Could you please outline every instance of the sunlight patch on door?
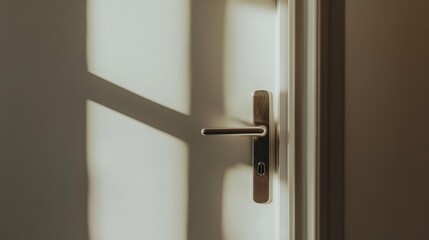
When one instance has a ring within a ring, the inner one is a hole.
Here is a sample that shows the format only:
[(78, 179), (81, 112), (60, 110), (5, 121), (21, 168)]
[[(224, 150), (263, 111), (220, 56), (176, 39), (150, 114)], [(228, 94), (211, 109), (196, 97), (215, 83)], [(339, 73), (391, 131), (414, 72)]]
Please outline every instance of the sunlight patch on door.
[(190, 5), (189, 0), (165, 0), (161, 1), (147, 0), (88, 0), (87, 5), (87, 60), (89, 72), (132, 92), (174, 110), (188, 115), (190, 111), (190, 52), (189, 48), (190, 22)]
[(88, 212), (90, 236), (90, 240), (115, 240), (166, 239), (185, 240), (187, 227), (188, 175), (188, 147), (186, 143), (174, 137), (121, 114), (88, 99), (87, 104), (87, 153), (89, 184)]
[(225, 103), (227, 115), (235, 119), (248, 122), (253, 120), (252, 95), (255, 90), (266, 90), (274, 92), (275, 89), (276, 67), (276, 4), (274, 0), (227, 0), (225, 13), (224, 74), (225, 98)]
[(228, 169), (225, 174), (223, 189), (222, 216), (222, 220), (223, 240), (231, 240), (242, 239), (251, 240), (276, 239), (276, 203), (277, 205), (275, 198), (270, 204), (258, 204), (253, 201), (252, 178), (253, 174), (252, 170), (252, 166), (242, 164), (238, 164), (233, 167)]

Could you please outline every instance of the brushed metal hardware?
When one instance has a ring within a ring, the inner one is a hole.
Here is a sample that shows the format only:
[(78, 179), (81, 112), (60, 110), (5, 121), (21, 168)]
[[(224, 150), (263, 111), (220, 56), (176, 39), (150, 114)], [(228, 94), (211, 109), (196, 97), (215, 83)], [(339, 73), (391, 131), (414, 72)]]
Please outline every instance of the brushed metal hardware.
[(256, 126), (258, 127), (254, 127), (234, 128), (203, 128), (201, 131), (202, 135), (206, 135), (206, 136), (210, 135), (227, 136), (246, 136), (261, 137), (266, 135), (267, 130), (265, 126)]
[(274, 128), (272, 106), (272, 97), (270, 91), (261, 90), (253, 92), (253, 127), (233, 128), (203, 128), (201, 131), (202, 135), (209, 136), (245, 136), (252, 137), (252, 147), (253, 155), (252, 159), (253, 169), (253, 200), (257, 203), (266, 203), (270, 202), (272, 189), (272, 172), (274, 161), (274, 145), (274, 135), (275, 133)]

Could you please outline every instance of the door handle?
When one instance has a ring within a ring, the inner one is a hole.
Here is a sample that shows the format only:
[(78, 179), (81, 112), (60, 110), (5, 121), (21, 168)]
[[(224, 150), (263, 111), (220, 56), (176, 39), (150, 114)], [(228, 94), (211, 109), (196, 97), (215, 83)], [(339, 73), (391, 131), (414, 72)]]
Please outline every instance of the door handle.
[(272, 97), (270, 91), (261, 90), (253, 92), (253, 122), (254, 126), (250, 127), (236, 128), (203, 128), (201, 131), (202, 135), (207, 136), (245, 136), (252, 137), (252, 150), (253, 154), (252, 158), (253, 170), (253, 200), (258, 203), (267, 203), (271, 200), (272, 184), (272, 172), (274, 168), (275, 144), (275, 134), (273, 118), (272, 103)]
[(258, 137), (262, 137), (266, 135), (267, 130), (265, 126), (257, 126), (253, 127), (233, 128), (203, 128), (201, 131), (202, 135), (208, 136), (212, 135), (225, 136), (243, 136)]

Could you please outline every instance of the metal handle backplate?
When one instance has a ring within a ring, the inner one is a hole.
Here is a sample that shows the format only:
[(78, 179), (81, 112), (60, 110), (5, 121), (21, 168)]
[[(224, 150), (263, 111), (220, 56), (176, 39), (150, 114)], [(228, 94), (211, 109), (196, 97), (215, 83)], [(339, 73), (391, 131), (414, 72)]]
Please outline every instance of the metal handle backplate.
[(275, 133), (274, 128), (272, 106), (272, 97), (270, 92), (263, 90), (254, 91), (253, 98), (253, 127), (235, 128), (205, 128), (201, 130), (202, 135), (211, 136), (248, 136), (253, 137), (252, 146), (253, 155), (252, 159), (253, 167), (253, 198), (256, 203), (267, 203), (271, 200), (272, 184), (272, 174), (274, 159), (274, 135)]

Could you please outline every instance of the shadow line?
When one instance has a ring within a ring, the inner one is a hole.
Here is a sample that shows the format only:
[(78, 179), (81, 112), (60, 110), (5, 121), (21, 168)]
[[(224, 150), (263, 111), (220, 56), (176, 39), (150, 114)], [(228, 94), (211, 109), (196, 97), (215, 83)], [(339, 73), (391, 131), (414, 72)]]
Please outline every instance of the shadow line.
[[(224, 116), (225, 109), (223, 80), (225, 20), (225, 0), (191, 0), (191, 29), (190, 33), (191, 59), (191, 117), (206, 125), (203, 127), (212, 127), (220, 124), (216, 119)], [(223, 183), (225, 169), (231, 164), (226, 153), (231, 151), (231, 145), (225, 145), (225, 138), (215, 139), (204, 137), (199, 134), (193, 135), (190, 144), (190, 159), (188, 181), (189, 186), (188, 199), (188, 222), (187, 226), (188, 240), (219, 240), (223, 238), (222, 227), (222, 215)], [(202, 127), (198, 125), (194, 127)]]
[(190, 117), (149, 100), (96, 76), (92, 74), (88, 74), (88, 99), (92, 100), (111, 109), (168, 134), (178, 138), (186, 142), (189, 142), (189, 132), (193, 127)]

